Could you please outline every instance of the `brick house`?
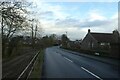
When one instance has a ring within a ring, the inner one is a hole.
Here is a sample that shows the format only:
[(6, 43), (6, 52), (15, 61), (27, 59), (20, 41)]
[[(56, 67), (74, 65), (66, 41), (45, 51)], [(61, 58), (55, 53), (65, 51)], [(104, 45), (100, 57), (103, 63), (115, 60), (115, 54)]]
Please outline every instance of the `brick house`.
[(114, 29), (113, 33), (100, 33), (90, 32), (90, 29), (88, 29), (88, 33), (87, 34), (83, 40), (81, 44), (81, 49), (87, 50), (102, 51), (110, 54), (109, 55), (109, 56), (113, 56), (113, 53), (116, 58), (119, 54), (119, 32), (115, 30)]

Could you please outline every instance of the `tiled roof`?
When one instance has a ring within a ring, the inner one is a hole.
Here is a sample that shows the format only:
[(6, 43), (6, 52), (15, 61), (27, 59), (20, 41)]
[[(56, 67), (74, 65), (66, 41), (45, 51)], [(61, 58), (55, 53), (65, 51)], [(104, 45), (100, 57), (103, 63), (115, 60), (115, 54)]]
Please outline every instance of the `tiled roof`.
[(111, 33), (89, 33), (99, 42), (107, 42), (114, 43), (113, 34)]

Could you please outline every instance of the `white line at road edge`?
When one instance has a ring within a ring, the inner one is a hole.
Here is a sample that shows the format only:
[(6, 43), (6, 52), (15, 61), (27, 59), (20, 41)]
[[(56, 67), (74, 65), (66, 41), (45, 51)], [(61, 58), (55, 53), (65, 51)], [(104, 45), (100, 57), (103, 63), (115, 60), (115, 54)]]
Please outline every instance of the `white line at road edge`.
[(92, 75), (97, 78), (101, 80), (104, 80), (102, 79), (98, 76), (88, 70), (83, 67), (81, 67), (81, 68)]
[(65, 57), (64, 58), (71, 62), (73, 62), (73, 61)]

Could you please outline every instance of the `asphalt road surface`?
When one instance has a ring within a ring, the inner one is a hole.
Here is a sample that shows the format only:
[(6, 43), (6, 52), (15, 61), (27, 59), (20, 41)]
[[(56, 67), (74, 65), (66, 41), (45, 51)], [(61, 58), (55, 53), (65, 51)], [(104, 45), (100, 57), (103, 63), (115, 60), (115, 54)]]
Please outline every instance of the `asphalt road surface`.
[(115, 67), (115, 66), (101, 62), (93, 59), (81, 56), (75, 55), (61, 49), (57, 46), (58, 47), (52, 47), (48, 48), (45, 50), (44, 63), (43, 78), (92, 78), (100, 80), (103, 80), (107, 78), (114, 78), (119, 79), (120, 77), (119, 77), (120, 75), (118, 71)]

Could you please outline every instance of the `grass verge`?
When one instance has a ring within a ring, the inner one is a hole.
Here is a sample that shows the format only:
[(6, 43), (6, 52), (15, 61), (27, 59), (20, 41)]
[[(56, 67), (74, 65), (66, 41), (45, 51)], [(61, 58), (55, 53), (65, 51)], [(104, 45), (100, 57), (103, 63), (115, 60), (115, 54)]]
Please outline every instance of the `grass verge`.
[(40, 52), (36, 60), (36, 62), (33, 68), (33, 70), (30, 75), (29, 78), (41, 78), (42, 70), (43, 58), (44, 54), (44, 50), (42, 50), (44, 49), (40, 50)]

